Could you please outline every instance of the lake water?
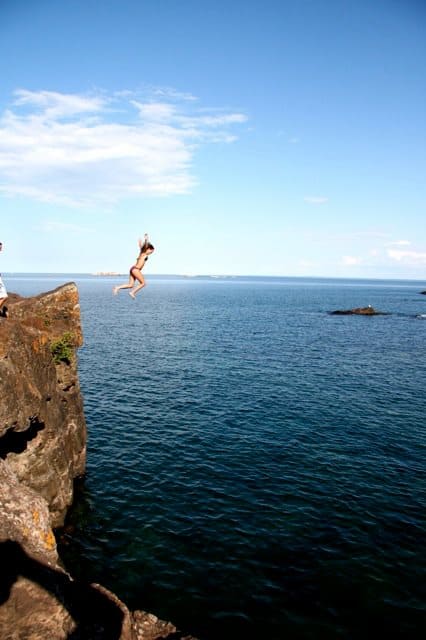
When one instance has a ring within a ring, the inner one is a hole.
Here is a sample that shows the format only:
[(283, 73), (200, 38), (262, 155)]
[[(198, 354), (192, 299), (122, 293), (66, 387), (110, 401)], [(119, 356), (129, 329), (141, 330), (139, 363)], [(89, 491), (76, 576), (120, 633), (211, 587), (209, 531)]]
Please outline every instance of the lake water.
[[(78, 576), (100, 582), (117, 593), (132, 608), (142, 608), (171, 621), (203, 640), (219, 640), (238, 636), (262, 640), (367, 638), (377, 626), (384, 637), (423, 638), (426, 630), (426, 431), (425, 427), (426, 327), (426, 296), (418, 295), (426, 286), (420, 282), (242, 278), (221, 279), (148, 277), (148, 286), (133, 302), (125, 291), (113, 298), (110, 291), (118, 279), (83, 276), (3, 276), (9, 290), (29, 296), (74, 279), (79, 287), (85, 343), (79, 354), (79, 368), (89, 434), (87, 476), (77, 493), (60, 554)], [(376, 317), (330, 316), (327, 311), (369, 305), (391, 314)]]

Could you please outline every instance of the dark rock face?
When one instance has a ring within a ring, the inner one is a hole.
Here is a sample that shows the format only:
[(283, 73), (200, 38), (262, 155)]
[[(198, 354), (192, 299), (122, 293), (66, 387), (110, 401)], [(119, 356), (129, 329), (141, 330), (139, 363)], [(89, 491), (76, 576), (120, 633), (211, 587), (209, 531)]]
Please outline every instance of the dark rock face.
[[(24, 485), (33, 489), (47, 501), (51, 515), (51, 525), (55, 527), (62, 524), (67, 510), (72, 501), (74, 479), (84, 473), (86, 454), (86, 428), (81, 395), (78, 382), (76, 348), (82, 344), (82, 337), (77, 287), (73, 284), (67, 284), (53, 291), (33, 298), (25, 299), (9, 296), (9, 317), (0, 321), (0, 455)], [(52, 354), (52, 345), (62, 341), (65, 335), (69, 357), (68, 363), (58, 359), (56, 364)]]
[(368, 307), (363, 307), (346, 310), (336, 310), (329, 313), (332, 315), (364, 315), (368, 316), (379, 315), (387, 315), (386, 313), (375, 310), (372, 306), (366, 306)]

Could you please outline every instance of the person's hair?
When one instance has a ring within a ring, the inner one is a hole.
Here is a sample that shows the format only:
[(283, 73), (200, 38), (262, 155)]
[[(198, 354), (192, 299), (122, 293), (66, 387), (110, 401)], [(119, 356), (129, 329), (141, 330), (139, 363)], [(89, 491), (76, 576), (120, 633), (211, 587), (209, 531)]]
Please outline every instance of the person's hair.
[(146, 251), (148, 249), (154, 250), (154, 246), (150, 243), (146, 241), (141, 248), (140, 251), (142, 253)]

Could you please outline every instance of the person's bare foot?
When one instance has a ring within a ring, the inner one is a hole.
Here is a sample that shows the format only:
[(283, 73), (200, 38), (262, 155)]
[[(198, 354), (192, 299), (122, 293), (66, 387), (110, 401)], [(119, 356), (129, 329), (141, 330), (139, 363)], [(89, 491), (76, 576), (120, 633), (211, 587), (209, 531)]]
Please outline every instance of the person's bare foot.
[(113, 294), (116, 295), (117, 295), (118, 291), (118, 286), (115, 286), (113, 289)]
[(129, 291), (129, 296), (133, 299), (135, 299), (135, 294), (131, 291)]

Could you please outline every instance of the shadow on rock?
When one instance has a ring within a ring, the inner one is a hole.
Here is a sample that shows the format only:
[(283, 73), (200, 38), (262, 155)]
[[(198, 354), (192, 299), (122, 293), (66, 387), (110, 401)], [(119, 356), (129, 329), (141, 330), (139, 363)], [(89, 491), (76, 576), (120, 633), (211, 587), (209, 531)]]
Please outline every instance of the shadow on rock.
[(29, 557), (17, 542), (7, 541), (0, 544), (0, 635), (3, 639), (16, 637), (17, 627), (24, 625), (22, 638), (31, 629), (31, 638), (43, 640), (61, 638), (68, 640), (116, 640), (127, 637), (123, 632), (123, 621), (126, 614), (108, 591), (96, 585), (85, 585), (71, 580), (67, 574), (43, 564)]

